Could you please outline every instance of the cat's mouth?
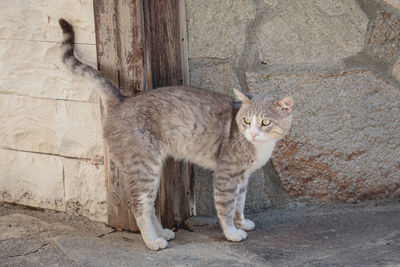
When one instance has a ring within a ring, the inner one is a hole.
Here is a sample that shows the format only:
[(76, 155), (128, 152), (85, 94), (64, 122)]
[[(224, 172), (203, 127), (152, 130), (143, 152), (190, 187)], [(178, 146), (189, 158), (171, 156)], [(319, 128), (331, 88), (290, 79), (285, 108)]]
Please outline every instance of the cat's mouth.
[(267, 136), (259, 137), (261, 136), (252, 137), (246, 136), (246, 139), (253, 144), (263, 144), (273, 142), (275, 142), (281, 138), (275, 138), (278, 136)]

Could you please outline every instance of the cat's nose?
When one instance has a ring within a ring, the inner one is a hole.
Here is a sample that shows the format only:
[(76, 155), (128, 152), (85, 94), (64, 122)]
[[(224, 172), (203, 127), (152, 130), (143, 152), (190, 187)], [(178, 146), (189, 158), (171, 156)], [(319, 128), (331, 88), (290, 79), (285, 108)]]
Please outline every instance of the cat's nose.
[(254, 139), (258, 136), (258, 133), (254, 132), (249, 134), (251, 135), (250, 136)]

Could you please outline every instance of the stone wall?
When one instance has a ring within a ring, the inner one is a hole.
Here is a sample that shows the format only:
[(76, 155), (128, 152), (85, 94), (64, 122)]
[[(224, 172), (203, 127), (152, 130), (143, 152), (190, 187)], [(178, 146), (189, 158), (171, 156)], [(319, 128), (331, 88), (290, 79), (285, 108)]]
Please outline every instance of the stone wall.
[(92, 66), (96, 66), (96, 51), (92, 0), (17, 0), (1, 0), (0, 5), (0, 201), (3, 201), (69, 212), (105, 222), (107, 218), (105, 176), (103, 157), (104, 153), (101, 129), (99, 99), (93, 88), (84, 81), (70, 74), (63, 66), (60, 60), (59, 42), (62, 36), (58, 24), (58, 19), (63, 16), (75, 25), (78, 55)]
[[(253, 212), (306, 199), (351, 202), (367, 199), (400, 196), (400, 54), (400, 1), (392, 0), (186, 0), (190, 74), (191, 84), (227, 94), (235, 87), (248, 92), (262, 92), (293, 96), (295, 100), (294, 121), (290, 135), (278, 145), (272, 160), (251, 178), (246, 210)], [(0, 201), (65, 211), (105, 222), (107, 218), (103, 143), (101, 135), (99, 100), (94, 90), (85, 81), (73, 76), (62, 66), (58, 47), (61, 36), (57, 20), (63, 16), (76, 25), (77, 55), (94, 67), (96, 62), (93, 9), (91, 0), (18, 0), (2, 0), (0, 4)], [(210, 215), (215, 213), (212, 195), (211, 172), (194, 167), (197, 215)]]
[[(270, 163), (252, 177), (249, 187), (247, 210), (251, 212), (300, 200), (337, 201), (352, 202), (366, 199), (383, 198), (400, 196), (400, 66), (399, 52), (400, 44), (400, 0), (241, 0), (186, 0), (186, 6), (189, 52), (190, 79), (192, 85), (230, 94), (234, 87), (253, 93), (261, 92), (292, 96), (295, 100), (294, 121), (290, 134), (284, 141), (279, 143)], [(194, 171), (197, 215), (214, 215), (211, 173), (195, 167)]]

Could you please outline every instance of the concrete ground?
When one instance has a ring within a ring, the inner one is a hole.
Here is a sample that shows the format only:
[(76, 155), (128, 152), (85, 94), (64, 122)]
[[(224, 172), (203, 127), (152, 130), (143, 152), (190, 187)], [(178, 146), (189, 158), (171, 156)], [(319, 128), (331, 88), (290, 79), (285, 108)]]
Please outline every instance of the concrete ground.
[(274, 210), (250, 216), (256, 223), (256, 230), (250, 232), (247, 240), (237, 243), (226, 242), (214, 218), (191, 218), (187, 226), (191, 231), (181, 229), (176, 234), (176, 239), (169, 242), (169, 248), (157, 252), (151, 251), (144, 246), (139, 234), (124, 232), (118, 232), (100, 223), (96, 223), (84, 218), (51, 211), (40, 211), (7, 204), (0, 204), (0, 266), (153, 266), (157, 265), (166, 266), (350, 266), (400, 266), (400, 204), (398, 200), (389, 202), (353, 204), (340, 204), (320, 206), (298, 206), (290, 209)]

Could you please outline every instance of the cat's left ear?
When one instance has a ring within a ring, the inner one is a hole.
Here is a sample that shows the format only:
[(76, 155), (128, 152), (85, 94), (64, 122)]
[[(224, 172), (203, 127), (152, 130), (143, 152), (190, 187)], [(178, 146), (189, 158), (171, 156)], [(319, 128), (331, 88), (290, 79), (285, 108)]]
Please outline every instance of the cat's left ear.
[(234, 88), (233, 91), (234, 89), (234, 93), (237, 99), (241, 101), (243, 104), (247, 103), (251, 102), (250, 101), (249, 97), (244, 94), (240, 91), (238, 89)]
[(293, 109), (294, 102), (293, 100), (290, 96), (286, 96), (280, 100), (276, 101), (275, 103), (283, 110), (287, 111), (289, 114)]

